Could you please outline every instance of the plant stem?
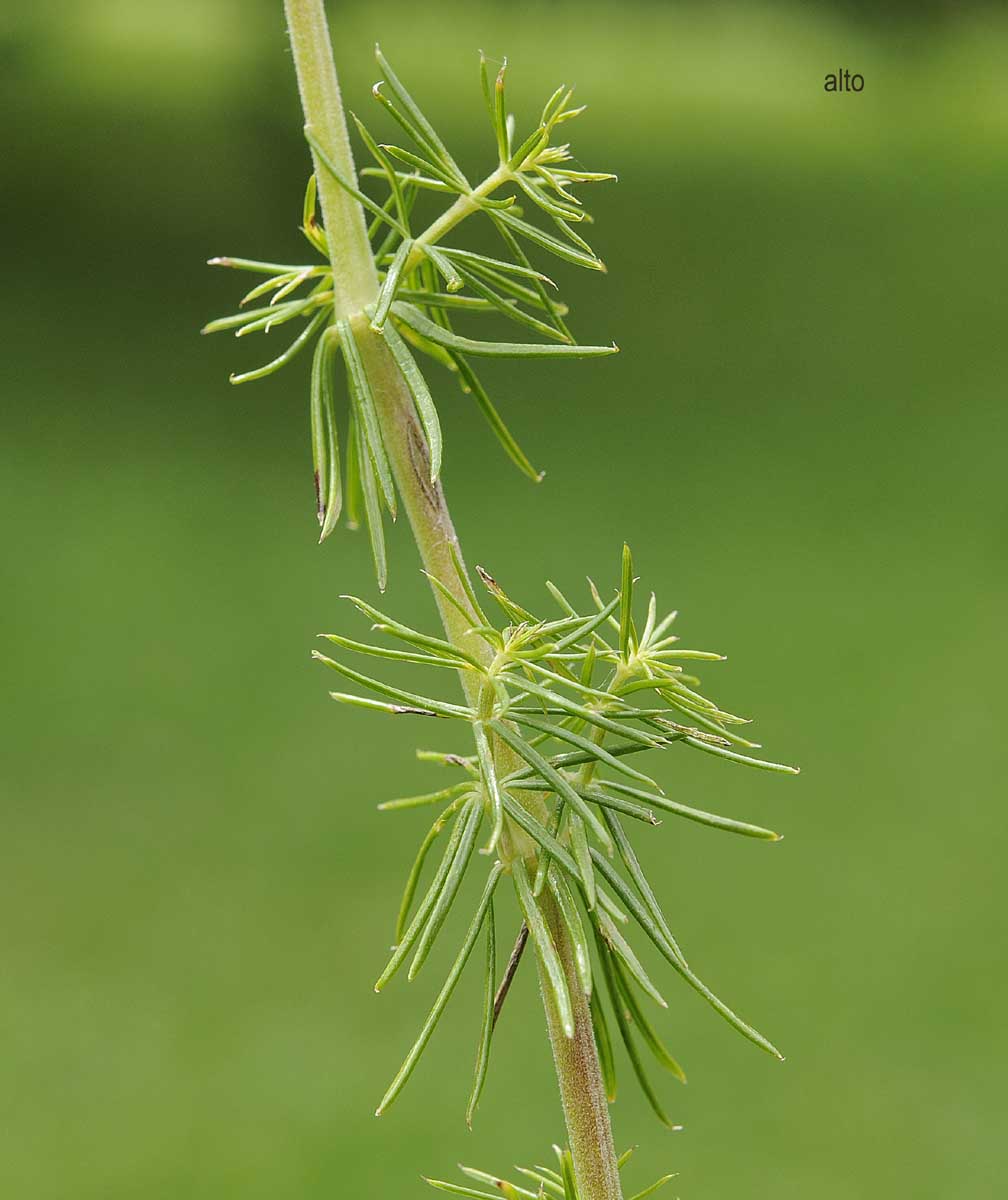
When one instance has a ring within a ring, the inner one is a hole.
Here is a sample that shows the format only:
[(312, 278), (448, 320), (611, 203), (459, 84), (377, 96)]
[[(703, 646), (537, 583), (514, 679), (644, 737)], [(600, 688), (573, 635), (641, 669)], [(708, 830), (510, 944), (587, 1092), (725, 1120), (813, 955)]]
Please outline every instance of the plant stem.
[(580, 1200), (621, 1200), (622, 1194), (606, 1094), (597, 1051), (588, 1001), (582, 990), (567, 929), (548, 886), (543, 889), (539, 901), (564, 968), (574, 1016), (575, 1031), (573, 1038), (566, 1037), (549, 986), (539, 965), (540, 989), (545, 1010)]
[[(323, 0), (285, 0), (285, 11), (306, 124), (342, 177), (356, 187), (357, 177), (339, 87)], [(378, 278), (368, 237), (364, 213), (359, 203), (339, 185), (317, 160), (313, 162), (333, 270), (335, 319), (348, 317), (374, 302), (378, 288)]]
[[(372, 331), (363, 310), (374, 301), (378, 284), (362, 208), (316, 165), (320, 199), (333, 267), (337, 316), (350, 316), (375, 397), (389, 461), (425, 568), (466, 608), (467, 602), (459, 572), (466, 570), (441, 483), (431, 483), (428, 447), (408, 387), (382, 337)], [(574, 1038), (566, 1037), (546, 987), (543, 997), (580, 1200), (622, 1200), (607, 1104), (588, 1006), (578, 981), (567, 929), (548, 891), (539, 899), (568, 979), (575, 1020)], [(345, 179), (357, 181), (322, 0), (284, 0), (305, 120)], [(473, 654), (481, 642), (468, 635), (468, 620), (435, 588), (434, 595), (448, 639)], [(479, 681), (466, 672), (462, 680), (471, 706), (479, 707)], [(471, 210), (468, 204), (455, 203), (453, 225)]]
[[(581, 989), (569, 934), (547, 888), (538, 898), (566, 974), (574, 1016), (574, 1038), (567, 1038), (540, 966), (540, 983), (580, 1200), (622, 1200), (606, 1094), (600, 1068), (588, 1003)], [(366, 367), (372, 381), (390, 462), (425, 568), (466, 604), (451, 553), (454, 546), (460, 565), (465, 570), (441, 484), (431, 484), (427, 446), (405, 384), (382, 339), (362, 319), (358, 335)], [(474, 639), (465, 636), (466, 618), (434, 590), (448, 638), (472, 652)], [(478, 683), (468, 671), (464, 679), (473, 706), (479, 703)]]
[(501, 165), (470, 192), (460, 195), (453, 204), (422, 233), (415, 239), (413, 248), (408, 256), (403, 271), (407, 272), (416, 266), (423, 258), (423, 246), (435, 244), (467, 217), (479, 209), (479, 200), (489, 196), (511, 178), (511, 174), (505, 165)]

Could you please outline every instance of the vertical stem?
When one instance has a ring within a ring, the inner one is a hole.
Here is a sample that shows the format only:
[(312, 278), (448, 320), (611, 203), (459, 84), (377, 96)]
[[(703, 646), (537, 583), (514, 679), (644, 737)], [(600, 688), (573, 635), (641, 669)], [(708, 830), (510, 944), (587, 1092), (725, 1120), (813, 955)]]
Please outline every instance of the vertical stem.
[[(574, 1037), (567, 1038), (549, 988), (540, 974), (541, 989), (580, 1200), (623, 1200), (605, 1091), (589, 1008), (581, 987), (568, 930), (547, 887), (538, 899), (566, 974), (574, 1016)], [(425, 568), (465, 603), (464, 596), (450, 551), (454, 547), (463, 570), (461, 553), (441, 484), (430, 484), (430, 466), (426, 442), (406, 385), (382, 339), (373, 333), (365, 320), (355, 329), (378, 406), (389, 459)], [(464, 636), (467, 625), (462, 615), (435, 590), (435, 594), (448, 638), (474, 651), (474, 638)], [(478, 702), (478, 684), (468, 672), (462, 675), (472, 705)]]
[[(377, 278), (362, 208), (315, 164), (334, 275), (336, 315), (354, 318), (354, 330), (374, 393), (391, 468), (425, 568), (466, 606), (465, 594), (455, 563), (465, 570), (455, 530), (440, 483), (431, 483), (429, 453), (408, 388), (383, 339), (372, 331), (362, 310), (376, 298)], [(567, 976), (575, 1018), (574, 1038), (566, 1038), (547, 988), (542, 991), (580, 1200), (622, 1200), (607, 1104), (589, 1012), (576, 975), (573, 951), (565, 926), (547, 890), (540, 901)], [(344, 178), (357, 183), (322, 0), (284, 0), (305, 120)], [(464, 616), (434, 588), (434, 595), (448, 639), (472, 652), (478, 652)], [(463, 676), (470, 704), (477, 706), (479, 682)]]
[(582, 990), (565, 924), (549, 889), (545, 887), (540, 898), (540, 904), (564, 968), (575, 1021), (574, 1038), (566, 1037), (553, 998), (552, 990), (545, 979), (540, 964), (540, 986), (572, 1155), (579, 1200), (621, 1200), (622, 1195), (605, 1089), (601, 1072), (588, 1001)]
[[(356, 187), (357, 177), (339, 87), (323, 0), (285, 0), (285, 11), (306, 124), (344, 179)], [(374, 301), (378, 288), (378, 278), (368, 238), (365, 217), (361, 205), (337, 183), (318, 161), (313, 162), (333, 270), (335, 318), (349, 317)]]

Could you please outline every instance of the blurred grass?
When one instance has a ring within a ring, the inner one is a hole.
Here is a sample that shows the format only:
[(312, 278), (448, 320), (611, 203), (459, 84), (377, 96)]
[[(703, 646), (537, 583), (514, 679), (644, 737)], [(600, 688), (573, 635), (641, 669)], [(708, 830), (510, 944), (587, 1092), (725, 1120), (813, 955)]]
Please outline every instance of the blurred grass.
[[(493, 372), (502, 405), (549, 475), (534, 489), (509, 469), (450, 380), (438, 380), (448, 441), (446, 482), (468, 552), (533, 603), (547, 574), (566, 588), (615, 573), (620, 539), (631, 537), (643, 579), (680, 610), (684, 634), (731, 655), (705, 678), (730, 707), (754, 713), (768, 753), (804, 765), (796, 782), (680, 759), (666, 769), (684, 796), (783, 830), (775, 849), (666, 823), (644, 847), (696, 966), (789, 1054), (776, 1068), (670, 981), (666, 1034), (691, 1077), (687, 1090), (664, 1089), (687, 1131), (672, 1139), (650, 1121), (627, 1079), (614, 1114), (619, 1142), (642, 1141), (637, 1180), (676, 1169), (683, 1197), (994, 1196), (1002, 1173), (1003, 946), (1004, 751), (996, 730), (1005, 585), (1003, 282), (1008, 264), (1004, 19), (981, 9), (940, 23), (855, 24), (825, 9), (629, 5), (619, 20), (597, 7), (443, 5), (434, 12), (350, 5), (340, 55), (347, 98), (364, 108), (376, 35), (470, 161), (483, 156), (472, 51), (508, 52), (527, 109), (561, 77), (576, 78), (592, 108), (576, 143), (586, 162), (620, 171), (620, 186), (597, 197), (596, 242), (611, 266), (606, 279), (567, 277), (582, 334), (616, 339), (625, 352), (614, 362)], [(434, 979), (372, 995), (419, 821), (376, 815), (374, 802), (439, 777), (412, 762), (412, 731), (331, 707), (306, 655), (316, 631), (353, 624), (337, 593), (374, 590), (359, 537), (313, 547), (303, 368), (235, 393), (225, 374), (264, 348), (195, 338), (200, 323), (228, 306), (235, 287), (201, 266), (211, 252), (285, 253), (292, 246), (305, 159), (277, 4), (39, 4), (3, 24), (5, 222), (0, 499), (7, 517), (2, 655), (9, 683), (2, 772), (1, 1192), (27, 1197), (422, 1195), (418, 1171), (445, 1174), (457, 1157), (499, 1168), (536, 1156), (561, 1127), (530, 978), (505, 1015), (475, 1135), (460, 1120), (475, 1037), (470, 979), (409, 1091), (381, 1123), (368, 1114), (408, 1043)], [(390, 607), (432, 617), (404, 529), (396, 530)], [(821, 75), (840, 64), (866, 72), (864, 97), (823, 100)]]

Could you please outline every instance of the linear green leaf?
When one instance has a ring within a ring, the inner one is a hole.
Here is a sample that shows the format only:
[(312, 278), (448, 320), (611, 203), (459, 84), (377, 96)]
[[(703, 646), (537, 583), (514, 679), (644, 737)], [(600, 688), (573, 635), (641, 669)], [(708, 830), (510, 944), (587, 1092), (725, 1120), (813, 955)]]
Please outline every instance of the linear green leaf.
[(630, 1198), (630, 1200), (644, 1200), (668, 1182), (677, 1177), (675, 1174), (666, 1174), (660, 1178), (654, 1183), (645, 1188)]
[(708, 753), (731, 761), (769, 771), (774, 772), (796, 775), (800, 773), (800, 768), (788, 765), (775, 763), (743, 755), (731, 750), (712, 745), (699, 739), (687, 735), (684, 740), (690, 746)]
[(417, 910), (402, 936), (394, 947), (390, 958), (374, 986), (375, 992), (380, 992), (398, 970), (422, 933), (428, 917), (440, 894), (452, 865), (469, 816), (472, 800), (470, 800), (455, 817), (449, 838), (435, 873)]
[(564, 971), (542, 913), (532, 894), (524, 862), (521, 858), (517, 858), (512, 865), (512, 874), (520, 907), (542, 964), (565, 1036), (571, 1039), (574, 1035), (574, 1019)]
[(501, 721), (493, 720), (490, 724), (496, 734), (558, 791), (571, 806), (592, 829), (603, 846), (610, 850), (614, 848), (610, 834), (604, 825), (565, 777), (560, 774), (539, 752)]
[(592, 754), (596, 760), (631, 778), (657, 786), (652, 779), (610, 754), (600, 745), (559, 725), (541, 720), (537, 717), (510, 709), (508, 715), (513, 717), (520, 724), (537, 730)]
[(318, 159), (335, 182), (372, 214), (393, 228), (403, 237), (408, 236), (404, 227), (388, 212), (379, 206), (366, 195), (341, 175), (315, 136), (310, 126), (306, 125), (304, 131), (305, 137)]
[(424, 697), (394, 687), (360, 673), (316, 651), (312, 651), (312, 657), (336, 672), (399, 703), (418, 708), (431, 710), (443, 716), (466, 720), (470, 718), (469, 710), (463, 707)]
[(783, 1056), (771, 1042), (749, 1025), (712, 992), (686, 964), (679, 951), (678, 955), (666, 936), (604, 857), (593, 848), (592, 856), (598, 870), (602, 873), (662, 954), (691, 987), (696, 991), (733, 1027), (746, 1038), (778, 1059), (783, 1061)]
[[(547, 688), (530, 679), (507, 674), (500, 677), (502, 681), (522, 690), (537, 695), (550, 702), (572, 715), (580, 717), (589, 723), (608, 732), (627, 738), (644, 748), (653, 749), (658, 748), (664, 744), (665, 738), (660, 742), (649, 735), (624, 724), (611, 719), (600, 713)], [(567, 763), (589, 761), (583, 757), (566, 756)], [(610, 749), (609, 753), (616, 753), (616, 749)], [(597, 757), (593, 753), (589, 758)]]
[(281, 355), (263, 366), (250, 371), (230, 376), (230, 382), (235, 385), (259, 379), (276, 372), (292, 360), (310, 341), (313, 336), (321, 329), (328, 319), (329, 315), (328, 309), (322, 309), (314, 315), (302, 331)]
[(620, 595), (620, 614), (619, 641), (620, 653), (625, 662), (628, 658), (631, 646), (633, 583), (633, 566), (631, 553), (629, 547), (624, 543), (622, 555), (622, 573)]
[(421, 633), (379, 610), (359, 597), (345, 593), (341, 598), (350, 601), (362, 614), (374, 621), (374, 629), (443, 657), (456, 659), (482, 669), (478, 659), (444, 639)]
[(494, 1010), (496, 979), (496, 939), (494, 909), (492, 899), (486, 917), (487, 936), (483, 1018), (477, 1052), (473, 1084), (466, 1110), (466, 1124), (471, 1130), (474, 1115), (484, 1086), (488, 1067), (494, 1020)]
[(492, 750), (486, 734), (486, 727), (482, 721), (473, 721), (472, 729), (486, 795), (490, 803), (492, 818), (492, 831), (489, 843), (484, 852), (488, 854), (496, 849), (503, 827), (503, 804)]
[(607, 946), (598, 937), (597, 944), (599, 958), (613, 1010), (627, 1053), (641, 1089), (658, 1119), (670, 1130), (676, 1131), (682, 1127), (671, 1120), (665, 1111), (648, 1077), (636, 1047), (621, 1001), (614, 975), (611, 957)]
[[(362, 499), (379, 591), (384, 593), (387, 583), (387, 562), (383, 520), (372, 458), (368, 449), (365, 433), (360, 420), (354, 419), (353, 425), (354, 441), (354, 455), (353, 464)], [(348, 465), (348, 480), (351, 473)]]
[(434, 655), (396, 650), (391, 648), (358, 642), (334, 633), (318, 635), (339, 646), (373, 657), (422, 665), (435, 666), (457, 670), (458, 666), (457, 662)]
[(419, 418), (427, 440), (431, 466), (430, 471), (431, 482), (436, 482), (440, 473), (442, 457), (442, 435), (436, 407), (424, 377), (404, 342), (390, 321), (384, 328), (385, 341), (406, 381), (414, 400)]
[(360, 424), (366, 435), (366, 441), (388, 511), (394, 516), (396, 511), (395, 489), (387, 457), (372, 389), (355, 338), (351, 322), (347, 319), (337, 319), (336, 324), (347, 370), (348, 384)]
[(762, 840), (775, 841), (780, 840), (780, 835), (768, 829), (703, 811), (672, 800), (663, 795), (648, 792), (614, 781), (600, 781), (600, 786), (631, 796), (662, 810), (710, 827)]
[(576, 902), (563, 874), (555, 868), (549, 871), (549, 884), (557, 903), (563, 920), (568, 930), (575, 957), (575, 965), (583, 993), (586, 997), (591, 995), (593, 986), (590, 950)]
[(451, 799), (461, 792), (471, 789), (471, 785), (467, 780), (434, 792), (394, 799), (380, 803), (376, 806), (379, 811), (396, 811), (427, 806)]
[(475, 943), (501, 873), (503, 869), (500, 863), (495, 863), (491, 869), (480, 902), (460, 951), (417, 1039), (376, 1110), (376, 1115), (382, 1115), (395, 1099), (408, 1079), (427, 1044), (450, 998)]
[(540, 482), (543, 477), (543, 473), (535, 469), (505, 424), (499, 413), (467, 361), (459, 354), (451, 352), (451, 358), (465, 386), (473, 396), (493, 432), (509, 457), (522, 472), (534, 482)]
[(430, 849), (441, 833), (451, 817), (455, 814), (465, 801), (466, 797), (460, 795), (442, 811), (433, 823), (421, 844), (405, 884), (395, 927), (395, 943), (401, 942), (407, 927), (410, 910), (423, 867)]
[(575, 879), (579, 879), (577, 865), (569, 852), (546, 827), (541, 824), (530, 812), (505, 792), (503, 798), (505, 809), (515, 822), (521, 827)]
[(617, 816), (612, 812), (603, 809), (603, 816), (609, 828), (621, 858), (649, 913), (672, 947), (681, 955), (677, 941), (669, 926), (656, 896), (638, 859), (631, 843)]
[(417, 945), (408, 973), (408, 980), (414, 980), (426, 960), (455, 899), (473, 852), (483, 813), (481, 801), (477, 798), (470, 805), (460, 841), (454, 858), (440, 893), (431, 911)]
[(333, 691), (329, 693), (330, 697), (338, 702), (372, 711), (378, 711), (394, 715), (414, 715), (435, 718), (439, 715), (428, 708), (389, 703), (355, 695)]
[(453, 171), (468, 190), (468, 184), (464, 175), (431, 124), (386, 60), (378, 46), (375, 46), (375, 57), (386, 78), (389, 88), (406, 111), (410, 121), (421, 133), (423, 138), (436, 153), (445, 166)]
[(579, 812), (572, 809), (567, 814), (568, 829), (572, 853), (577, 864), (579, 876), (583, 883), (586, 903), (589, 910), (595, 910), (597, 898), (596, 884), (590, 851), (584, 822)]
[(371, 328), (379, 334), (383, 331), (392, 302), (395, 297), (404, 266), (414, 244), (411, 239), (406, 238), (399, 245), (388, 268), (377, 297), (371, 319)]
[(663, 1008), (668, 1008), (667, 1003), (657, 988), (651, 981), (639, 960), (612, 921), (604, 912), (598, 911), (594, 916), (599, 932), (616, 958), (624, 963), (627, 969), (643, 990)]
[(433, 342), (459, 353), (490, 357), (539, 358), (565, 357), (570, 358), (586, 358), (606, 356), (619, 352), (615, 344), (608, 346), (589, 346), (561, 343), (517, 343), (477, 341), (450, 332), (426, 318), (415, 306), (397, 300), (393, 305), (395, 315), (416, 331)]
[(617, 956), (613, 956), (610, 961), (615, 979), (630, 1017), (640, 1032), (643, 1039), (659, 1063), (683, 1083), (686, 1084), (686, 1076), (677, 1060), (670, 1054), (638, 1002), (631, 985)]

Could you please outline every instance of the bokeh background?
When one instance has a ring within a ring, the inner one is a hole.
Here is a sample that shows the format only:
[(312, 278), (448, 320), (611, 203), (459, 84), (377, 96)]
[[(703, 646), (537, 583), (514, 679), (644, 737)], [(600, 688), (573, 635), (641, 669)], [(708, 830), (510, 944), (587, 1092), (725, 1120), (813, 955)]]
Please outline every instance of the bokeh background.
[[(436, 379), (447, 437), (446, 485), (468, 553), (534, 604), (546, 576), (575, 592), (585, 574), (612, 581), (623, 538), (690, 640), (730, 654), (706, 679), (728, 706), (754, 714), (769, 755), (803, 764), (800, 779), (760, 775), (685, 753), (667, 764), (668, 781), (699, 803), (784, 830), (774, 847), (667, 820), (642, 848), (700, 973), (786, 1049), (783, 1067), (759, 1054), (670, 978), (664, 1029), (691, 1082), (661, 1086), (686, 1131), (672, 1136), (654, 1124), (627, 1075), (614, 1115), (619, 1144), (642, 1143), (630, 1190), (670, 1168), (683, 1198), (994, 1197), (1003, 1185), (1005, 1158), (1004, 740), (995, 712), (1004, 705), (1006, 279), (1008, 275), (1008, 20), (1002, 5), (789, 6), (401, 3), (339, 5), (338, 58), (348, 103), (370, 115), (376, 37), (473, 169), (490, 154), (476, 77), (476, 48), (511, 57), (518, 114), (529, 120), (558, 81), (574, 81), (590, 110), (575, 131), (580, 159), (621, 176), (593, 198), (607, 278), (561, 271), (582, 338), (620, 343), (618, 360), (488, 370), (505, 414), (548, 477), (538, 489), (514, 473), (450, 379)], [(461, 1121), (476, 1036), (476, 973), (466, 981), (408, 1091), (380, 1123), (370, 1114), (428, 1005), (458, 922), (424, 977), (372, 994), (422, 816), (376, 814), (377, 800), (437, 784), (438, 769), (413, 762), (413, 729), (332, 706), (307, 654), (318, 630), (355, 625), (338, 593), (374, 594), (366, 544), (351, 533), (314, 546), (304, 363), (237, 392), (226, 376), (267, 356), (262, 340), (199, 339), (200, 324), (232, 307), (240, 281), (203, 266), (210, 254), (299, 255), (296, 227), (307, 162), (279, 1), (38, 0), (0, 13), (2, 286), (2, 765), (0, 769), (0, 1194), (23, 1199), (423, 1197), (419, 1171), (445, 1176), (458, 1158), (496, 1169), (541, 1157), (562, 1128), (530, 972), (525, 971), (500, 1026), (488, 1091), (473, 1135)], [(395, 531), (389, 607), (417, 622), (434, 619), (406, 529)], [(844, 66), (867, 78), (862, 96), (825, 96), (823, 75)]]

